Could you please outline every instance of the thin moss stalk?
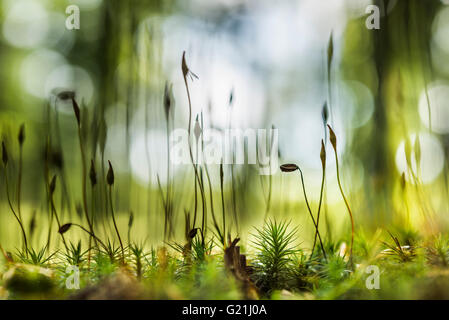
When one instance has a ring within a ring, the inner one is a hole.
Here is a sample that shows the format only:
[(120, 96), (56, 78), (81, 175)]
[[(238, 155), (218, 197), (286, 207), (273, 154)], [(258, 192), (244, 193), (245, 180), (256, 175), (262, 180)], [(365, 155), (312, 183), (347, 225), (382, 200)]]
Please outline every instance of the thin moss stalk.
[[(203, 166), (200, 166), (199, 172), (200, 174), (200, 178), (199, 182), (201, 187), (202, 211), (202, 218), (201, 229), (205, 230), (207, 225), (207, 211), (205, 195), (204, 188), (203, 170), (204, 172)], [(196, 144), (196, 161), (197, 172), (198, 170), (199, 154), (200, 149), (199, 151), (200, 146), (199, 139), (201, 136), (201, 154), (204, 155), (203, 153), (204, 145), (202, 133), (202, 126), (203, 124), (200, 126), (198, 118), (198, 114), (195, 122), (194, 132)], [(204, 240), (204, 235), (203, 238)]]
[(226, 214), (224, 196), (224, 177), (223, 162), (221, 162), (220, 165), (220, 186), (221, 196), (222, 210), (223, 230), (223, 241), (225, 241), (226, 235), (226, 227), (225, 229), (226, 223)]
[(134, 219), (134, 214), (131, 210), (130, 213), (128, 223), (128, 234), (127, 232), (128, 243), (130, 246), (131, 242), (131, 230), (133, 225)]
[(318, 228), (318, 224), (315, 221), (307, 196), (306, 191), (303, 174), (301, 169), (298, 166), (298, 169), (300, 173), (301, 180), (303, 192), (307, 208), (311, 217), (311, 218), (316, 230), (316, 235), (317, 233), (318, 237), (323, 254), (324, 258), (327, 260), (326, 252), (325, 251), (321, 236)]
[[(120, 245), (122, 253), (122, 263), (126, 262), (125, 261), (125, 256), (123, 243), (117, 225), (113, 206), (112, 195), (112, 187), (114, 183), (115, 177), (114, 179), (114, 174), (112, 166), (110, 161), (108, 159), (109, 168), (107, 176), (107, 182), (109, 186), (109, 197), (111, 213), (112, 218), (114, 227), (119, 240)], [(92, 236), (95, 233), (91, 232)]]
[(312, 250), (312, 256), (316, 245), (316, 243), (319, 227), (320, 215), (322, 204), (324, 190), (326, 171), (326, 155), (325, 146), (323, 140), (321, 142), (321, 151), (320, 155), (322, 166), (322, 178), (320, 191), (320, 195), (318, 208), (317, 215), (317, 231), (316, 229)]
[[(213, 193), (212, 186), (208, 169), (208, 167), (204, 160), (204, 152), (203, 155), (204, 167), (205, 169), (206, 177), (208, 181), (210, 199), (211, 209), (211, 213), (213, 221), (214, 227), (216, 231), (220, 241), (224, 246), (225, 244), (225, 232), (226, 220), (224, 214), (224, 210), (222, 219), (223, 227), (221, 231), (215, 215), (214, 203), (213, 198)], [(221, 171), (222, 169), (222, 165), (220, 170)]]
[(204, 247), (206, 234), (207, 226), (207, 210), (205, 197), (204, 186), (203, 173), (203, 169), (204, 168), (200, 167), (199, 176), (200, 174), (200, 183), (201, 187), (200, 192), (201, 190), (202, 204), (202, 222), (201, 229), (205, 231), (202, 234), (202, 244)]
[[(173, 192), (171, 175), (170, 168), (171, 162), (170, 147), (170, 143), (169, 139), (170, 135), (170, 119), (172, 114), (171, 110), (173, 106), (172, 89), (171, 85), (169, 86), (166, 82), (164, 92), (164, 107), (166, 122), (166, 135), (167, 141), (166, 145), (167, 157), (167, 174), (166, 193), (166, 197), (164, 201), (164, 241), (171, 237), (172, 233), (172, 212), (173, 208), (172, 199), (172, 192)], [(159, 185), (160, 187), (160, 183), (158, 180)]]
[[(97, 174), (95, 168), (95, 163), (93, 159), (91, 159), (91, 165), (89, 175), (90, 180), (91, 184), (91, 213), (92, 225), (94, 224), (95, 210), (95, 188), (97, 184)], [(91, 257), (91, 253), (92, 239), (94, 239), (96, 244), (97, 244), (95, 239), (91, 236), (89, 237), (88, 258), (88, 268), (90, 268)]]
[(4, 170), (5, 185), (8, 203), (10, 208), (20, 227), (23, 237), (24, 245), (27, 258), (28, 256), (29, 251), (28, 247), (28, 243), (26, 233), (22, 221), (16, 212), (11, 201), (11, 199), (9, 191), (9, 181), (7, 172), (8, 158), (8, 154), (4, 141), (2, 141), (2, 161), (4, 166)]
[(77, 122), (78, 135), (81, 155), (82, 169), (82, 191), (83, 207), (86, 219), (91, 233), (94, 234), (93, 226), (90, 220), (88, 211), (87, 198), (87, 172), (85, 152), (83, 134), (81, 128), (80, 109), (74, 98), (72, 96), (71, 100)]
[[(191, 132), (192, 106), (189, 88), (187, 78), (189, 75), (192, 80), (193, 77), (198, 78), (188, 67), (185, 58), (185, 50), (182, 57), (182, 72), (187, 94), (189, 110), (188, 135), (189, 153), (195, 176), (195, 178), (199, 185), (202, 198), (204, 204), (204, 189), (199, 176), (198, 170), (195, 164), (192, 151), (191, 140)], [(202, 241), (204, 245), (205, 230), (203, 225), (201, 231)]]
[[(327, 237), (330, 239), (332, 238), (331, 227), (329, 221), (327, 203), (327, 193), (326, 195), (327, 183), (325, 175), (324, 177), (324, 186), (322, 186), (322, 196), (324, 199), (324, 213), (325, 219), (326, 225), (325, 223), (327, 233)], [(324, 134), (324, 144), (326, 150), (328, 139), (327, 140), (328, 135), (327, 127), (329, 116), (329, 110), (327, 101), (325, 101), (323, 105), (321, 115), (322, 115), (322, 119)]]
[(50, 181), (49, 174), (50, 142), (50, 138), (48, 135), (45, 147), (44, 173), (45, 188), (46, 190), (48, 210), (49, 220), (49, 226), (48, 230), (47, 239), (46, 250), (48, 251), (50, 250), (51, 242), (52, 231), (53, 217), (51, 205), (50, 200)]
[(328, 97), (331, 120), (332, 124), (334, 120), (333, 117), (333, 111), (331, 102), (332, 96), (332, 89), (331, 84), (332, 76), (331, 72), (332, 68), (332, 62), (334, 53), (333, 44), (333, 32), (331, 32), (328, 43), (327, 50), (327, 77)]
[(320, 244), (323, 254), (324, 257), (327, 261), (327, 259), (324, 247), (322, 241), (321, 236), (311, 209), (308, 199), (305, 186), (303, 174), (301, 169), (295, 164), (285, 164), (280, 166), (281, 171), (286, 172), (293, 172), (297, 170), (299, 171), (304, 197), (306, 204), (307, 208), (317, 233)]
[(69, 230), (71, 226), (75, 226), (79, 228), (90, 235), (98, 241), (98, 243), (102, 246), (105, 251), (108, 251), (108, 247), (103, 243), (101, 239), (99, 239), (96, 235), (92, 233), (87, 229), (81, 225), (80, 225), (76, 223), (66, 223), (59, 228), (58, 232), (61, 234), (63, 234)]
[[(268, 180), (268, 194), (266, 197), (266, 208), (264, 216), (264, 223), (267, 219), (270, 211), (271, 206), (272, 188), (272, 176), (271, 172), (272, 166), (271, 158), (273, 150), (274, 134), (274, 129), (275, 129), (274, 125), (272, 125), (272, 129), (270, 143), (269, 165), (270, 175), (269, 173)], [(262, 188), (264, 188), (263, 179), (262, 175), (260, 175), (261, 182), (262, 186)]]
[[(194, 182), (194, 215), (193, 222), (193, 226), (194, 228), (196, 224), (198, 205), (198, 191), (197, 180), (195, 177)], [(196, 141), (196, 159), (198, 159), (198, 141)], [(196, 162), (194, 165), (196, 170), (198, 170), (198, 165)]]
[(339, 164), (337, 152), (337, 141), (336, 136), (330, 125), (328, 125), (330, 136), (330, 140), (334, 150), (336, 163), (337, 176), (337, 180), (339, 187), (340, 191), (346, 206), (350, 217), (351, 223), (351, 236), (350, 257), (350, 262), (352, 266), (353, 260), (353, 249), (354, 237), (355, 229), (353, 215), (350, 207), (342, 187), (340, 177)]
[(21, 207), (22, 184), (23, 164), (23, 146), (25, 139), (25, 128), (24, 124), (22, 124), (19, 130), (18, 138), (19, 146), (19, 165), (18, 174), (17, 195), (18, 215), (20, 219), (22, 222)]
[[(61, 224), (54, 204), (54, 200), (53, 196), (56, 188), (56, 174), (52, 179), (49, 187), (50, 195), (50, 200), (52, 216), (54, 216), (57, 222), (58, 227), (58, 231), (61, 227)], [(69, 250), (66, 241), (63, 234), (61, 232), (61, 238), (62, 236), (63, 243), (68, 254)]]

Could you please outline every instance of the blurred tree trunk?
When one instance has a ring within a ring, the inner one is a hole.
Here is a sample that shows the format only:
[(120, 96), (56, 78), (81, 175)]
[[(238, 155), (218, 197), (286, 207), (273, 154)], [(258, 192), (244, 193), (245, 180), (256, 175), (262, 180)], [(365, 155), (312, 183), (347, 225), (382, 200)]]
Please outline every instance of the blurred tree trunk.
[[(394, 212), (392, 204), (393, 188), (398, 181), (400, 176), (395, 167), (395, 157), (397, 144), (393, 135), (398, 133), (398, 129), (402, 129), (403, 138), (408, 137), (407, 124), (402, 127), (391, 115), (394, 111), (403, 120), (406, 113), (416, 114), (421, 88), (416, 84), (426, 80), (417, 80), (431, 77), (427, 74), (431, 67), (429, 63), (429, 42), (431, 38), (431, 24), (440, 5), (437, 1), (427, 1), (411, 0), (409, 1), (398, 1), (390, 12), (385, 12), (381, 18), (380, 29), (371, 31), (374, 50), (373, 55), (378, 81), (377, 90), (374, 94), (375, 108), (373, 115), (371, 132), (362, 154), (362, 161), (366, 165), (365, 169), (368, 174), (367, 193), (371, 207), (371, 216), (375, 225), (384, 225), (390, 223)], [(392, 1), (377, 0), (373, 3), (386, 11)], [(405, 91), (405, 87), (414, 88), (413, 92)], [(412, 78), (404, 77), (404, 73), (408, 75), (412, 74)], [(403, 86), (405, 82), (409, 82), (407, 86)]]

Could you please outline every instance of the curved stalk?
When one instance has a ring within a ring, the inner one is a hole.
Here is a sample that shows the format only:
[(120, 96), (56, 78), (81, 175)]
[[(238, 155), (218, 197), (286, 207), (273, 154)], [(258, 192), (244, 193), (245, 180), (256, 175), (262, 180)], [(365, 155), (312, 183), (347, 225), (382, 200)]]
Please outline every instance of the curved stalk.
[(18, 216), (22, 221), (21, 210), (21, 198), (22, 180), (23, 160), (23, 149), (22, 145), (20, 145), (19, 156), (19, 163), (18, 176), (17, 195), (18, 215)]
[[(124, 262), (124, 249), (120, 234), (117, 226), (114, 212), (112, 198), (112, 185), (110, 185), (109, 188), (109, 196), (111, 212), (112, 217), (113, 221), (113, 224), (119, 240), (121, 249), (122, 251), (122, 262)], [(93, 238), (96, 239), (96, 237)]]
[(353, 255), (352, 257), (353, 252), (354, 234), (354, 228), (355, 230), (353, 215), (348, 202), (342, 188), (340, 178), (338, 157), (336, 152), (335, 150), (336, 165), (337, 175), (337, 179), (340, 191), (350, 216), (351, 224), (351, 237), (350, 256), (350, 261), (352, 266), (352, 261)]
[(6, 171), (6, 166), (4, 166), (4, 172), (6, 188), (7, 198), (9, 206), (21, 229), (23, 237), (26, 254), (28, 257), (28, 252), (29, 252), (27, 239), (25, 230), (22, 222), (20, 218), (16, 213), (14, 209), (10, 198), (9, 189), (8, 176)]
[[(192, 107), (190, 93), (187, 80), (187, 75), (190, 71), (188, 69), (184, 71), (184, 65), (185, 61), (183, 55), (183, 76), (187, 94), (189, 109), (189, 114), (188, 133), (189, 153), (192, 165), (194, 170), (195, 176), (196, 181), (197, 181), (200, 188), (200, 192), (202, 197), (203, 203), (204, 205), (204, 188), (200, 180), (199, 174), (193, 158), (192, 148), (190, 139), (191, 137), (191, 125), (192, 111)], [(201, 230), (202, 240), (203, 245), (204, 244), (204, 240), (205, 234), (204, 236), (205, 228), (207, 226), (202, 226)], [(204, 216), (204, 211), (203, 214)]]
[(325, 171), (325, 166), (323, 166), (323, 170), (322, 179), (321, 183), (320, 196), (317, 214), (317, 230), (316, 230), (313, 244), (312, 251), (312, 256), (316, 245), (316, 243), (318, 232), (319, 225), (320, 215), (322, 204), (324, 190), (325, 180), (325, 175), (326, 169)]
[(312, 210), (311, 210), (309, 202), (307, 196), (305, 188), (305, 185), (302, 171), (298, 166), (298, 169), (300, 173), (301, 180), (303, 191), (304, 196), (307, 208), (314, 225), (317, 233), (321, 248), (322, 249), (324, 258), (327, 260), (327, 258), (324, 247), (322, 241), (321, 236), (319, 232), (317, 224), (313, 216)]
[(328, 125), (330, 136), (330, 140), (334, 150), (335, 158), (336, 162), (337, 180), (340, 191), (348, 211), (350, 217), (351, 223), (351, 236), (350, 257), (350, 264), (352, 265), (353, 261), (353, 257), (352, 253), (353, 253), (354, 231), (355, 227), (354, 226), (354, 222), (353, 215), (346, 197), (343, 191), (341, 184), (339, 168), (339, 164), (337, 152), (337, 139), (335, 134), (331, 127)]
[(71, 223), (71, 224), (80, 228), (94, 238), (103, 248), (103, 249), (108, 250), (107, 246), (94, 234), (92, 233), (81, 225), (75, 223)]

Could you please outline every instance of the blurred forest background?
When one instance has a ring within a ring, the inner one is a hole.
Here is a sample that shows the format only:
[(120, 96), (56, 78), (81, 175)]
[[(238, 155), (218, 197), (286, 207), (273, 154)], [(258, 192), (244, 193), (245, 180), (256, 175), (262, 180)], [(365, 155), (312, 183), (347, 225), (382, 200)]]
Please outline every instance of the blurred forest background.
[[(259, 0), (77, 0), (1, 0), (0, 11), (0, 134), (8, 150), (8, 167), (1, 166), (0, 201), (0, 242), (6, 247), (19, 247), (22, 236), (8, 205), (4, 171), (8, 176), (13, 207), (18, 208), (18, 175), (22, 175), (20, 209), (27, 231), (33, 229), (32, 243), (45, 243), (50, 218), (49, 179), (56, 174), (55, 206), (63, 222), (75, 221), (86, 226), (83, 211), (83, 177), (77, 125), (71, 103), (57, 98), (58, 90), (74, 90), (81, 109), (82, 137), (85, 147), (85, 166), (89, 169), (92, 158), (98, 177), (98, 184), (93, 191), (87, 181), (87, 204), (98, 225), (99, 233), (113, 229), (108, 214), (106, 176), (110, 159), (115, 173), (113, 197), (119, 228), (125, 234), (132, 214), (132, 240), (149, 244), (161, 243), (164, 237), (164, 206), (161, 192), (173, 180), (172, 238), (183, 238), (185, 212), (194, 212), (194, 173), (189, 165), (172, 166), (171, 177), (167, 179), (166, 122), (164, 107), (164, 87), (167, 82), (173, 85), (172, 128), (187, 128), (189, 109), (181, 65), (183, 50), (189, 67), (199, 78), (189, 83), (193, 116), (204, 114), (203, 128), (278, 128), (280, 163), (296, 163), (303, 169), (308, 195), (315, 213), (319, 197), (321, 180), (320, 141), (326, 137), (321, 115), (324, 102), (329, 106), (329, 122), (337, 134), (343, 187), (352, 206), (357, 232), (372, 232), (379, 228), (416, 230), (423, 233), (445, 231), (448, 225), (449, 87), (449, 2), (444, 0), (372, 1), (348, 0), (289, 0), (278, 2)], [(314, 228), (306, 209), (298, 176), (278, 172), (272, 176), (260, 176), (255, 165), (224, 165), (224, 204), (232, 233), (246, 238), (252, 226), (260, 226), (266, 214), (277, 219), (291, 219), (300, 226), (300, 241), (310, 243)], [(326, 193), (322, 233), (331, 236), (346, 234), (351, 226), (338, 188), (332, 150), (328, 142)], [(221, 220), (220, 165), (209, 165), (216, 214)], [(65, 9), (70, 3), (80, 7), (80, 30), (67, 30)], [(381, 9), (380, 30), (368, 30), (366, 7), (374, 3)], [(23, 149), (23, 170), (19, 170), (20, 152), (17, 135), (23, 122), (26, 128)], [(89, 236), (74, 230), (69, 236), (76, 238)], [(212, 211), (208, 192), (205, 210)], [(330, 42), (334, 50), (328, 64)]]

